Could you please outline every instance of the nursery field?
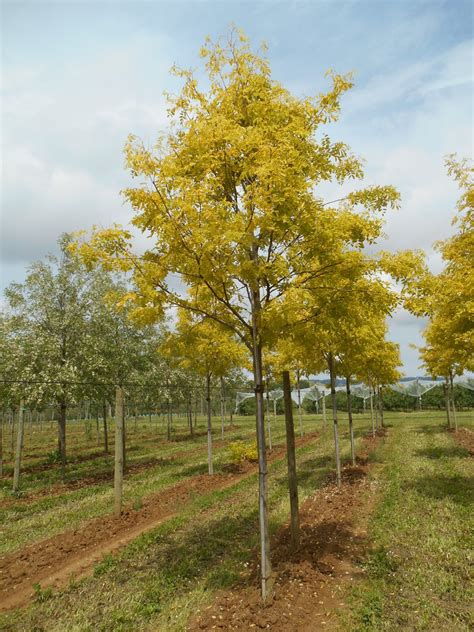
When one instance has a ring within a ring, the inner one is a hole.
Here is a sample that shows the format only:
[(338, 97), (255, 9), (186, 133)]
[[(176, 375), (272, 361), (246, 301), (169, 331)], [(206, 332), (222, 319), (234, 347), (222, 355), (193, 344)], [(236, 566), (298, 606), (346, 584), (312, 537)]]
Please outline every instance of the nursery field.
[(304, 436), (297, 434), (296, 445), (302, 542), (297, 552), (290, 550), (288, 528), (289, 509), (284, 416), (272, 422), (273, 449), (268, 452), (270, 524), (275, 595), (262, 606), (258, 583), (258, 545), (257, 464), (236, 459), (242, 443), (254, 443), (255, 418), (236, 416), (221, 439), (220, 419), (214, 419), (214, 476), (208, 474), (205, 418), (198, 418), (194, 436), (190, 435), (184, 419), (174, 419), (171, 441), (166, 438), (166, 424), (161, 418), (128, 419), (124, 501), (125, 511), (119, 519), (113, 516), (113, 422), (110, 429), (111, 455), (104, 454), (101, 435), (83, 421), (68, 421), (68, 466), (64, 481), (55, 456), (57, 437), (55, 424), (26, 428), (20, 494), (11, 493), (13, 465), (4, 435), (5, 464), (0, 493), (0, 629), (7, 631), (107, 631), (250, 630), (468, 630), (473, 623), (469, 618), (469, 552), (472, 548), (473, 450), (474, 413), (458, 412), (459, 433), (447, 432), (443, 413), (424, 411), (409, 413), (385, 413), (385, 430), (370, 436), (370, 415), (354, 415), (357, 465), (349, 464), (350, 449), (346, 415), (340, 414), (341, 455), (344, 463), (341, 488), (335, 486), (332, 421), (324, 427), (320, 415), (303, 415)]

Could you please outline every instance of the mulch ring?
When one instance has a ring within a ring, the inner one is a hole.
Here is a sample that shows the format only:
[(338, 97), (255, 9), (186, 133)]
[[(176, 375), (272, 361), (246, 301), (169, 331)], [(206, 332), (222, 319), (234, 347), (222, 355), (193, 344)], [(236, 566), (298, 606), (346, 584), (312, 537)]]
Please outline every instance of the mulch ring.
[(460, 427), (457, 432), (452, 432), (454, 438), (456, 442), (460, 447), (465, 448), (469, 452), (471, 456), (474, 455), (474, 432), (464, 427)]
[(376, 484), (368, 479), (368, 453), (379, 439), (365, 438), (364, 449), (356, 466), (344, 465), (342, 472), (342, 486), (337, 488), (333, 474), (329, 475), (326, 484), (306, 500), (300, 509), (301, 544), (297, 552), (291, 550), (289, 525), (285, 525), (272, 540), (272, 565), (275, 580), (273, 594), (264, 605), (260, 597), (258, 556), (257, 551), (249, 566), (242, 573), (241, 583), (231, 590), (219, 593), (212, 604), (191, 618), (188, 624), (188, 631), (221, 629), (242, 632), (254, 629), (270, 629), (277, 632), (313, 632), (318, 629), (336, 629), (338, 625), (338, 613), (346, 607), (344, 597), (351, 585), (365, 575), (359, 563), (366, 553), (368, 547), (366, 530), (370, 513), (375, 499)]

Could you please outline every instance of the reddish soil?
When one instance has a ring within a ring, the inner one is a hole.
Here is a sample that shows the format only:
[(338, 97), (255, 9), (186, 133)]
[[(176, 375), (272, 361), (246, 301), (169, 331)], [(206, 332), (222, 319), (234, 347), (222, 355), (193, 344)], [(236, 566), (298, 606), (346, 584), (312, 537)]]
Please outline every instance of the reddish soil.
[(347, 465), (343, 467), (342, 484), (339, 489), (334, 483), (334, 476), (329, 476), (327, 484), (308, 498), (300, 509), (301, 543), (297, 553), (291, 550), (289, 526), (285, 526), (272, 541), (272, 559), (274, 583), (273, 596), (263, 605), (259, 589), (257, 552), (248, 572), (243, 573), (241, 584), (230, 591), (220, 593), (211, 605), (191, 619), (187, 628), (190, 632), (218, 629), (243, 632), (252, 629), (270, 629), (274, 632), (313, 632), (317, 630), (338, 630), (338, 613), (346, 607), (344, 597), (350, 586), (363, 576), (364, 572), (358, 563), (363, 557), (368, 547), (366, 530), (370, 513), (376, 496), (374, 487), (366, 476), (369, 466), (368, 455), (380, 438), (367, 437), (364, 450), (356, 466)]
[(462, 427), (456, 432), (453, 431), (453, 436), (456, 442), (459, 446), (468, 450), (471, 455), (474, 455), (474, 432), (466, 428)]
[[(127, 507), (119, 518), (109, 515), (83, 523), (80, 528), (64, 532), (9, 554), (0, 557), (0, 612), (26, 605), (34, 595), (33, 584), (39, 583), (42, 588), (51, 587), (60, 588), (68, 584), (71, 578), (78, 579), (91, 573), (95, 564), (101, 560), (104, 555), (122, 548), (143, 533), (157, 526), (174, 515), (197, 494), (203, 494), (231, 486), (256, 472), (258, 467), (254, 464), (245, 463), (234, 471), (212, 476), (200, 475), (189, 478), (144, 499), (142, 507), (137, 511)], [(268, 457), (269, 462), (283, 458), (286, 453), (284, 448), (271, 452)], [(314, 440), (318, 433), (311, 433), (296, 441), (297, 446), (302, 446)]]

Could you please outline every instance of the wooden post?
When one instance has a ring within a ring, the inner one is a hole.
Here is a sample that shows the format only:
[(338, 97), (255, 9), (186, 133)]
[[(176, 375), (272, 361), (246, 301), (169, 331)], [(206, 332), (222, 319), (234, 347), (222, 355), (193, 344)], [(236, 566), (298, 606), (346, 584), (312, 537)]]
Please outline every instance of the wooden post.
[(335, 450), (336, 474), (338, 488), (341, 484), (341, 470), (339, 446), (338, 425), (337, 412), (336, 391), (335, 386), (336, 386), (335, 363), (333, 354), (330, 352), (328, 362), (329, 366), (331, 387), (331, 394), (333, 418), (333, 426)]
[(121, 516), (122, 504), (123, 477), (124, 465), (124, 444), (123, 440), (124, 422), (124, 396), (122, 387), (116, 387), (115, 419), (115, 459), (114, 482), (114, 512), (117, 517)]
[(13, 489), (14, 492), (17, 492), (19, 488), (20, 478), (20, 473), (21, 459), (23, 447), (24, 431), (24, 401), (21, 399), (18, 414), (18, 419), (17, 438), (15, 460), (14, 466)]
[(291, 542), (294, 549), (299, 548), (300, 538), (298, 495), (298, 491), (296, 467), (295, 440), (292, 405), (290, 379), (288, 371), (283, 371), (283, 385), (285, 409), (285, 418), (287, 451), (288, 477), (288, 483), (290, 502), (291, 528)]
[(350, 378), (346, 376), (346, 383), (347, 403), (349, 423), (349, 427), (351, 450), (351, 455), (352, 465), (355, 465), (356, 461), (355, 460), (355, 447), (353, 427), (352, 406), (352, 402), (350, 384)]

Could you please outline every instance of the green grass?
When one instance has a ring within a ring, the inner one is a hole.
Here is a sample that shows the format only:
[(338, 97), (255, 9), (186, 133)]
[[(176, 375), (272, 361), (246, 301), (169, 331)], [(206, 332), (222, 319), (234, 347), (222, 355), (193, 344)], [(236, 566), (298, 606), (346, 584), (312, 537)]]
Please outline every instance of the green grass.
[[(465, 604), (467, 589), (467, 531), (470, 495), (468, 475), (473, 472), (465, 452), (456, 446), (452, 437), (443, 431), (443, 414), (423, 413), (385, 415), (390, 427), (388, 438), (372, 455), (375, 465), (372, 474), (380, 490), (380, 500), (371, 522), (372, 551), (366, 562), (368, 578), (352, 596), (351, 620), (343, 622), (344, 630), (468, 630)], [(193, 498), (179, 509), (179, 514), (134, 541), (117, 556), (108, 555), (96, 566), (93, 576), (71, 584), (67, 590), (56, 594), (37, 587), (37, 600), (29, 608), (0, 616), (0, 629), (11, 632), (144, 631), (176, 632), (185, 630), (189, 616), (212, 601), (215, 590), (236, 585), (245, 573), (247, 564), (258, 548), (257, 479), (254, 475), (229, 488)], [(85, 514), (101, 515), (111, 511), (111, 481), (88, 489), (73, 491), (27, 505), (25, 512), (15, 510), (17, 525), (7, 525), (9, 543), (19, 536), (25, 543), (40, 540), (51, 522), (56, 530), (83, 522)], [(165, 466), (161, 464), (130, 477), (126, 485), (128, 501), (134, 502), (206, 468), (205, 435), (190, 441), (162, 442), (163, 437), (144, 433), (129, 442), (138, 448), (130, 453), (130, 461), (165, 455), (188, 449), (190, 453)], [(298, 450), (300, 503), (320, 485), (333, 467), (332, 434), (329, 422), (325, 434)], [(288, 518), (289, 510), (285, 458), (269, 467), (269, 506), (272, 533)], [(238, 418), (239, 428), (228, 434), (228, 440), (251, 437), (255, 427), (253, 418)], [(350, 457), (345, 415), (340, 418), (342, 457)], [(369, 416), (356, 415), (356, 443), (370, 426)], [(94, 468), (105, 466), (93, 460), (80, 463), (76, 475), (90, 475)], [(272, 432), (275, 444), (283, 441), (285, 424), (280, 416)], [(228, 459), (225, 446), (216, 449), (216, 470)], [(305, 416), (306, 432), (321, 426), (320, 418)], [(46, 484), (43, 471), (31, 485), (36, 489)], [(468, 415), (460, 415), (460, 424), (465, 426)], [(84, 442), (82, 450), (98, 451)]]
[[(381, 463), (374, 475), (381, 485), (381, 500), (371, 521), (370, 534), (372, 549), (366, 564), (368, 575), (367, 581), (355, 591), (352, 601), (352, 619), (345, 623), (349, 629), (365, 631), (394, 630), (435, 630), (458, 631), (470, 629), (468, 602), (470, 595), (469, 557), (472, 550), (474, 483), (474, 467), (467, 451), (457, 446), (452, 435), (445, 432), (437, 421), (422, 413), (395, 424), (390, 431), (390, 438), (378, 452)], [(473, 424), (464, 414), (460, 424)]]

